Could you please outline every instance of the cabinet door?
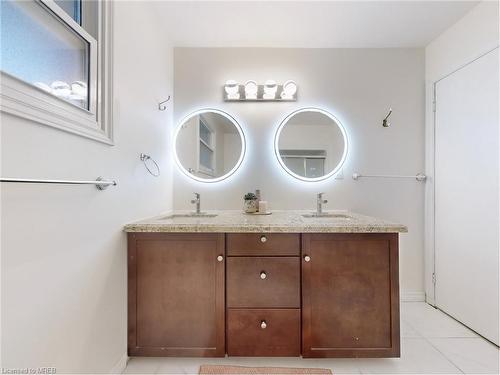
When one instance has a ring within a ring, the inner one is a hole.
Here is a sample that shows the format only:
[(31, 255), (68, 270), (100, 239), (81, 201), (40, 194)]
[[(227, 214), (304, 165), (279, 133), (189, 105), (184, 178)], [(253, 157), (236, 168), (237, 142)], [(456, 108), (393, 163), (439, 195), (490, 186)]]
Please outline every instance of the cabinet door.
[(224, 323), (225, 319), (224, 304), (224, 234), (183, 234), (137, 233), (129, 235), (128, 274), (128, 327), (128, 341), (129, 355), (156, 356), (224, 356), (225, 352)]
[(302, 352), (304, 357), (398, 357), (400, 349), (399, 338), (398, 239), (397, 234), (304, 234), (302, 254), (303, 296), (303, 321)]

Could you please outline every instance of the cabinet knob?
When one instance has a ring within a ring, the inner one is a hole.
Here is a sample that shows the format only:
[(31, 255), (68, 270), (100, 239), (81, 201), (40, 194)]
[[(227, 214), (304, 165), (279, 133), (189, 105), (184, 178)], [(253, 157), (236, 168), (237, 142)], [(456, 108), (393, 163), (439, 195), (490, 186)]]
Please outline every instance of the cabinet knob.
[(262, 329), (266, 329), (267, 328), (267, 324), (265, 320), (262, 320), (260, 325)]
[(267, 237), (264, 235), (263, 234), (260, 238), (260, 241), (263, 243), (267, 242)]
[(220, 256), (217, 256), (217, 261), (222, 262), (224, 258), (222, 255), (218, 255)]
[(305, 262), (310, 262), (311, 259), (310, 256), (306, 255), (304, 257)]
[(262, 271), (260, 274), (260, 278), (262, 279), (266, 279), (267, 277), (267, 275), (265, 271)]

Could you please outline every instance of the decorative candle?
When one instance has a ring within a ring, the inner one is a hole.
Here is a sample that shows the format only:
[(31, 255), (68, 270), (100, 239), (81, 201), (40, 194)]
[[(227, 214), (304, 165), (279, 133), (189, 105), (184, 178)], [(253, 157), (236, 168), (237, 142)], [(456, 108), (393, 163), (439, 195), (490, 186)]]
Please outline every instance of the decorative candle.
[(263, 213), (267, 213), (268, 211), (268, 202), (266, 201), (259, 201), (259, 212)]

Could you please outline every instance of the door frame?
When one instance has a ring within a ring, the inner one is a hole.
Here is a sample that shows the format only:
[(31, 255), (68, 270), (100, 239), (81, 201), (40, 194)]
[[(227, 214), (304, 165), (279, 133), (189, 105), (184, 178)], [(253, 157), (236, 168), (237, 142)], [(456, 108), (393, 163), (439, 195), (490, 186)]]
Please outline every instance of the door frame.
[(432, 83), (432, 99), (426, 101), (428, 106), (431, 105), (431, 121), (426, 122), (425, 163), (425, 175), (427, 176), (425, 189), (424, 232), (424, 267), (425, 301), (436, 308), (435, 293), (436, 276), (435, 271), (435, 206), (435, 156), (436, 152), (435, 147), (436, 117), (436, 86), (439, 82), (489, 54), (499, 49), (499, 45), (481, 54), (441, 77)]

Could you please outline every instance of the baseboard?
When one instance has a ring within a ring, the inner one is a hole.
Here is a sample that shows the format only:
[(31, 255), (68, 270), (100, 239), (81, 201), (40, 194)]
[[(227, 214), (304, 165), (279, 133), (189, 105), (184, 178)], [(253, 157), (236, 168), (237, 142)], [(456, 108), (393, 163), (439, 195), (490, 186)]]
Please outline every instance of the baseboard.
[(125, 369), (127, 365), (128, 360), (128, 356), (126, 352), (122, 356), (109, 372), (111, 374), (122, 374)]
[(425, 302), (425, 292), (416, 292), (403, 291), (401, 294), (400, 298), (402, 302)]
[(427, 294), (426, 295), (426, 302), (431, 305), (434, 306), (435, 306), (435, 300), (432, 298)]

